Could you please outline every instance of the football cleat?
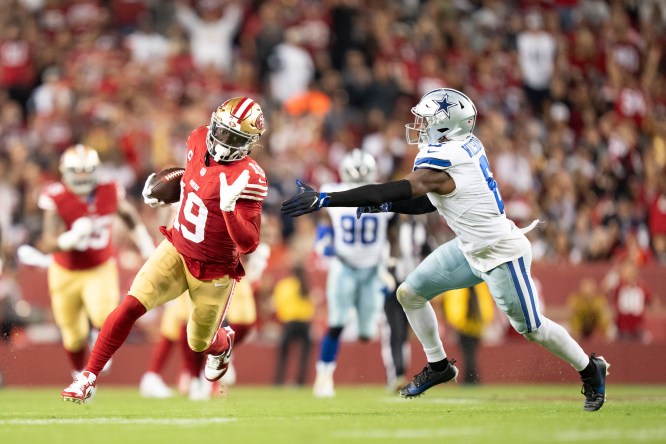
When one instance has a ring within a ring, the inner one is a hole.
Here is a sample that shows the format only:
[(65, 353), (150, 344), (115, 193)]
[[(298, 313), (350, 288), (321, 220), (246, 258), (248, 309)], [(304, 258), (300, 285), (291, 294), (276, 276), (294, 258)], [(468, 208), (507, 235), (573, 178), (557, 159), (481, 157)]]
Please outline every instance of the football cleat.
[(602, 407), (605, 401), (605, 381), (606, 377), (609, 373), (608, 370), (610, 366), (602, 356), (596, 357), (593, 353), (590, 358), (594, 363), (597, 370), (595, 375), (590, 378), (582, 379), (583, 383), (581, 393), (585, 395), (584, 410), (587, 411), (597, 411)]
[(217, 334), (226, 334), (228, 341), (228, 349), (220, 355), (207, 355), (206, 365), (204, 371), (205, 378), (209, 381), (217, 381), (225, 375), (228, 369), (231, 357), (235, 333), (231, 328), (227, 326), (219, 329)]
[(143, 398), (153, 398), (162, 399), (172, 397), (174, 392), (167, 386), (162, 378), (159, 374), (152, 372), (147, 372), (142, 377), (140, 383), (140, 393)]
[(450, 360), (447, 367), (444, 371), (438, 372), (432, 369), (429, 364), (419, 373), (414, 376), (413, 380), (399, 391), (400, 395), (405, 398), (410, 398), (419, 396), (432, 387), (439, 384), (446, 383), (452, 380), (456, 381), (459, 372), (457, 368), (454, 366), (455, 360)]
[(313, 395), (318, 398), (331, 398), (335, 396), (333, 374), (336, 366), (335, 362), (325, 362), (319, 361), (316, 365), (316, 375), (313, 387)]
[(188, 394), (189, 400), (194, 401), (206, 401), (210, 400), (212, 392), (212, 383), (205, 378), (200, 375), (199, 377), (191, 377), (189, 385)]
[(75, 380), (66, 388), (60, 393), (64, 401), (69, 401), (81, 404), (87, 402), (94, 394), (96, 387), (96, 376), (88, 371), (84, 371), (77, 374)]

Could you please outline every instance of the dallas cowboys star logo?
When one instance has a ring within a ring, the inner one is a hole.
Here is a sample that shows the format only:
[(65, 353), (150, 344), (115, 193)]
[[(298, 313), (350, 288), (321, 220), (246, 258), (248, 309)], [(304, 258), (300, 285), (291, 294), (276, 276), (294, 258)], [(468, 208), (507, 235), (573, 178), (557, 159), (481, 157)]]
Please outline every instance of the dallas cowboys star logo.
[(450, 118), (449, 109), (450, 108), (458, 105), (452, 102), (448, 102), (448, 93), (444, 95), (444, 96), (441, 100), (437, 101), (438, 100), (433, 100), (433, 101), (438, 107), (436, 111), (435, 110), (435, 115), (442, 111), (444, 112), (446, 116)]

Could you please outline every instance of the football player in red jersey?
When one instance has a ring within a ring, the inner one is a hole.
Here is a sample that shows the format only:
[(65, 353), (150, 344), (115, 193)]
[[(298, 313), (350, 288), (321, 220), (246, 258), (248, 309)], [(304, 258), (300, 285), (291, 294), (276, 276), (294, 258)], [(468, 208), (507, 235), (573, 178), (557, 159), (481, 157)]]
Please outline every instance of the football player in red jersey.
[[(228, 369), (234, 337), (233, 329), (221, 327), (235, 284), (245, 273), (239, 255), (253, 252), (259, 244), (262, 204), (267, 192), (267, 179), (261, 167), (248, 155), (265, 130), (264, 117), (260, 105), (246, 96), (227, 100), (213, 112), (209, 126), (201, 126), (191, 133), (187, 142), (187, 162), (181, 182), (181, 204), (171, 229), (161, 228), (166, 238), (137, 274), (128, 294), (105, 322), (85, 370), (61, 394), (64, 400), (83, 403), (94, 393), (97, 377), (105, 364), (126, 339), (135, 321), (150, 309), (176, 298), (188, 289), (192, 304), (187, 325), (187, 341), (193, 351), (208, 355), (204, 372), (209, 381), (219, 380)], [(148, 185), (144, 189), (144, 201), (151, 206), (162, 205)]]
[(69, 148), (62, 155), (60, 161), (62, 181), (50, 184), (39, 197), (38, 206), (45, 211), (41, 247), (44, 252), (54, 254), (46, 256), (37, 251), (23, 250), (19, 256), (22, 261), (38, 265), (48, 266), (48, 282), (54, 319), (61, 333), (63, 345), (70, 359), (74, 371), (83, 371), (85, 362), (90, 323), (97, 332), (111, 311), (118, 305), (120, 297), (118, 270), (114, 257), (115, 252), (111, 240), (111, 225), (117, 214), (131, 231), (131, 235), (143, 257), (149, 257), (155, 249), (154, 243), (133, 206), (124, 199), (124, 189), (114, 182), (102, 182), (97, 179), (96, 171), (100, 162), (97, 152), (91, 148), (80, 144)]

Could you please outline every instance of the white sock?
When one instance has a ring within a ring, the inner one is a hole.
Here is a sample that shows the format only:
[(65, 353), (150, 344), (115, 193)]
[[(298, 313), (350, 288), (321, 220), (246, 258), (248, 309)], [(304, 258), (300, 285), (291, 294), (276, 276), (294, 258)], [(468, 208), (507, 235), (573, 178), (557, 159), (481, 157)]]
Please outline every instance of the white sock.
[(569, 334), (563, 327), (545, 317), (541, 317), (542, 324), (536, 331), (524, 335), (527, 339), (538, 343), (550, 351), (554, 354), (570, 364), (578, 371), (583, 370), (588, 364), (590, 359), (580, 346)]
[(406, 315), (411, 326), (422, 345), (428, 362), (435, 362), (440, 361), (446, 358), (446, 354), (443, 345), (439, 336), (438, 325), (438, 321), (433, 308), (427, 301), (423, 306), (415, 308), (408, 308), (403, 306)]

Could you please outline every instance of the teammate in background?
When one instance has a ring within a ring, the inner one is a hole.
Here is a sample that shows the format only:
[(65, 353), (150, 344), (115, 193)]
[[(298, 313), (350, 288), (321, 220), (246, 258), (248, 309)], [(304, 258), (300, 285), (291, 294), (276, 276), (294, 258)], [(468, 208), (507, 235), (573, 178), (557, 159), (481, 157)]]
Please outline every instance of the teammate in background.
[[(322, 341), (319, 359), (316, 365), (316, 376), (313, 390), (314, 396), (322, 398), (335, 396), (333, 375), (336, 365), (341, 333), (349, 318), (350, 310), (354, 308), (357, 316), (359, 340), (368, 341), (374, 336), (382, 303), (381, 293), (380, 267), (386, 255), (388, 222), (392, 214), (369, 214), (357, 219), (355, 209), (341, 208), (328, 208), (328, 218), (323, 217), (318, 230), (318, 251), (326, 251), (333, 256), (329, 267), (326, 288), (328, 317), (328, 330)], [(325, 185), (323, 188), (332, 192), (346, 190), (355, 185), (370, 183), (376, 181), (377, 169), (374, 158), (369, 154), (356, 149), (344, 156), (340, 164), (339, 173), (343, 183)]]
[(96, 175), (100, 162), (97, 151), (80, 144), (69, 148), (62, 155), (60, 161), (61, 182), (50, 184), (39, 197), (38, 204), (44, 212), (43, 231), (38, 250), (26, 245), (19, 247), (19, 260), (26, 264), (48, 268), (48, 283), (54, 319), (60, 331), (64, 348), (75, 372), (83, 371), (86, 360), (90, 323), (93, 328), (93, 338), (111, 311), (118, 305), (120, 297), (118, 269), (114, 257), (115, 252), (111, 240), (112, 223), (116, 214), (130, 230), (131, 236), (143, 257), (148, 258), (155, 248), (154, 243), (134, 208), (124, 197), (124, 189), (114, 182), (101, 182)]
[(573, 366), (582, 377), (585, 411), (595, 411), (601, 408), (605, 400), (605, 381), (609, 365), (602, 357), (588, 356), (562, 326), (544, 317), (539, 308), (538, 293), (530, 276), (531, 246), (524, 233), (532, 229), (538, 221), (521, 230), (504, 214), (504, 206), (498, 186), (492, 175), (483, 144), (472, 134), (477, 118), (476, 108), (467, 96), (455, 89), (443, 88), (428, 92), (412, 110), (416, 120), (407, 126), (406, 136), (408, 144), (418, 144), (419, 152), (415, 159), (413, 170), (404, 179), (381, 184), (368, 185), (342, 192), (318, 192), (300, 183), (301, 192), (282, 203), (282, 212), (292, 216), (299, 216), (327, 207), (361, 207), (359, 214), (389, 211), (416, 214), (438, 211), (458, 237), (440, 246), (421, 263), (398, 289), (397, 297), (404, 309), (410, 324), (423, 346), (428, 363), (400, 393), (405, 397), (418, 396), (435, 385), (457, 379), (458, 369), (448, 359), (438, 333), (437, 319), (429, 300), (445, 291), (473, 286), (485, 280), (499, 308), (507, 314), (513, 327), (531, 341), (536, 342)]
[[(267, 180), (262, 168), (248, 155), (265, 130), (263, 111), (258, 103), (246, 96), (227, 100), (212, 113), (209, 126), (201, 126), (192, 132), (187, 141), (186, 166), (181, 181), (181, 206), (172, 227), (161, 231), (167, 236), (137, 274), (127, 296), (109, 316), (101, 331), (85, 370), (61, 394), (63, 399), (80, 403), (85, 402), (95, 390), (97, 378), (103, 367), (125, 340), (137, 319), (149, 310), (176, 298), (188, 289), (192, 305), (187, 326), (187, 342), (194, 352), (207, 355), (204, 375), (211, 381), (219, 380), (227, 370), (234, 340), (233, 329), (221, 326), (236, 283), (245, 273), (239, 255), (253, 252), (259, 244), (262, 204), (267, 192)], [(149, 177), (143, 192), (145, 203), (152, 206), (167, 205), (153, 196)]]

